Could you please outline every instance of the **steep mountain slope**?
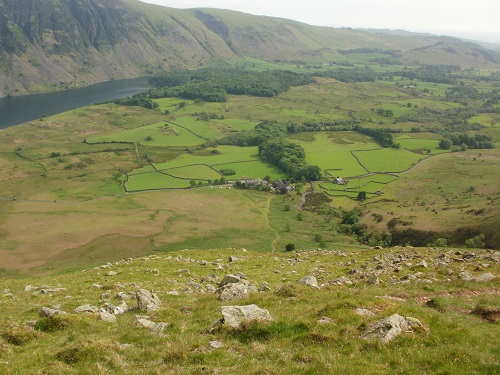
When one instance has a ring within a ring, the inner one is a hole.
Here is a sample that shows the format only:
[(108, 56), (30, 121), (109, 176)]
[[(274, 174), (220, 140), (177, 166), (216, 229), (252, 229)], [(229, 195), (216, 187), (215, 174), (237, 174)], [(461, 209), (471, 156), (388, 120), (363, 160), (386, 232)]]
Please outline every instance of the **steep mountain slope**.
[(205, 64), (214, 56), (231, 57), (233, 53), (220, 38), (202, 25), (197, 19), (182, 11), (152, 6), (146, 8), (151, 14), (144, 13), (140, 7), (133, 7), (121, 0), (0, 0), (0, 97), (8, 94), (53, 89), (57, 87), (79, 86), (116, 78), (134, 77), (144, 75), (154, 67), (192, 67)]
[(471, 67), (487, 67), (497, 63), (495, 54), (478, 45), (453, 38), (446, 38), (423, 35), (398, 35), (312, 26), (284, 19), (256, 16), (238, 12), (209, 9), (180, 10), (141, 3), (136, 0), (0, 0), (0, 97), (25, 93), (86, 85), (106, 80), (141, 76), (160, 68), (192, 68), (205, 65), (215, 57), (226, 59), (239, 55), (255, 57), (267, 60), (303, 61), (321, 63), (337, 55), (339, 50), (361, 48), (397, 49), (408, 61), (461, 64)]

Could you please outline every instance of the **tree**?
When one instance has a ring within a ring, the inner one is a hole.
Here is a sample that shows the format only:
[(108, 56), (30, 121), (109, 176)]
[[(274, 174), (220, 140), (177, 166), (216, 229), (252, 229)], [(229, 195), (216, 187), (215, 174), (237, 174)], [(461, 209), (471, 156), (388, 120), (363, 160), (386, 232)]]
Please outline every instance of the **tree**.
[(362, 201), (366, 200), (367, 198), (366, 193), (367, 192), (363, 191), (359, 193), (357, 197), (357, 200)]
[(450, 150), (451, 149), (453, 144), (451, 140), (448, 138), (443, 138), (439, 143), (439, 148), (446, 150)]

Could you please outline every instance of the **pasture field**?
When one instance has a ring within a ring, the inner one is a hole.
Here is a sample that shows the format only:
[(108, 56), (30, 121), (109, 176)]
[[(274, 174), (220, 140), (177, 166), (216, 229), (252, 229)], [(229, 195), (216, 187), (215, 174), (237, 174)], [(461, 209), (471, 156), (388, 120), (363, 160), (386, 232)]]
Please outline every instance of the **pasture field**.
[(370, 172), (402, 172), (410, 168), (426, 157), (403, 149), (388, 149), (384, 148), (384, 149), (361, 151), (354, 151), (353, 153), (362, 165)]
[[(257, 147), (248, 147), (226, 146), (219, 146), (216, 148), (207, 148), (208, 154), (199, 155), (186, 153), (172, 160), (162, 163), (155, 163), (155, 167), (159, 170), (164, 170), (194, 164), (200, 164), (215, 165), (248, 161), (259, 160), (258, 151)], [(216, 150), (216, 153), (211, 151)]]
[(87, 140), (88, 143), (103, 143), (122, 142), (137, 143), (145, 145), (165, 147), (172, 146), (195, 146), (205, 141), (201, 135), (197, 135), (190, 131), (166, 122), (159, 122), (157, 123), (116, 133), (101, 136), (89, 137)]
[[(163, 173), (167, 173), (177, 178), (186, 179), (206, 180), (219, 178), (220, 174), (214, 169), (202, 164), (203, 165), (190, 165), (176, 168), (172, 169), (164, 170)], [(196, 178), (192, 177), (196, 175)]]
[(277, 167), (261, 161), (258, 156), (256, 147), (217, 146), (217, 148), (207, 149), (218, 153), (207, 152), (202, 155), (184, 154), (177, 158), (166, 162), (153, 164), (157, 171), (154, 171), (152, 166), (142, 167), (129, 173), (129, 181), (126, 185), (128, 191), (133, 191), (166, 188), (188, 188), (190, 180), (207, 182), (209, 180), (219, 179), (222, 175), (218, 172), (222, 169), (233, 169), (236, 175), (226, 176), (226, 180), (263, 178), (268, 175), (277, 178), (282, 178), (283, 174)]
[(295, 134), (289, 137), (291, 141), (302, 146), (306, 153), (306, 160), (309, 164), (316, 165), (333, 177), (339, 176), (344, 177), (356, 176), (365, 174), (369, 171), (362, 166), (352, 154), (352, 150), (368, 150), (380, 148), (371, 138), (352, 132), (318, 132), (311, 133)]
[(168, 125), (179, 125), (187, 129), (201, 138), (206, 140), (214, 137), (222, 133), (222, 131), (227, 130), (227, 126), (221, 126), (218, 122), (212, 121), (205, 121), (197, 120), (194, 116), (180, 117), (176, 118), (174, 122), (169, 122)]
[(258, 122), (253, 122), (235, 118), (228, 118), (226, 119), (218, 119), (213, 121), (217, 124), (221, 124), (227, 127), (228, 127), (234, 131), (246, 131), (254, 129)]
[(168, 188), (171, 189), (182, 189), (190, 187), (189, 179), (183, 179), (166, 174), (154, 171), (156, 172), (141, 173), (129, 176), (129, 180), (125, 184), (126, 189), (130, 192), (148, 190), (155, 190)]
[(364, 177), (349, 179), (347, 184), (343, 185), (335, 184), (331, 182), (326, 182), (321, 184), (322, 189), (323, 187), (330, 195), (330, 192), (353, 192), (351, 191), (359, 192), (364, 191), (367, 193), (373, 194), (381, 190), (389, 183), (396, 180), (398, 177), (394, 175), (384, 174), (376, 174), (370, 175)]
[(439, 143), (441, 138), (437, 135), (432, 133), (406, 133), (394, 137), (394, 142), (400, 144), (400, 148), (404, 149), (418, 153), (427, 154), (436, 154), (445, 152), (449, 152), (449, 150), (444, 150), (439, 148)]

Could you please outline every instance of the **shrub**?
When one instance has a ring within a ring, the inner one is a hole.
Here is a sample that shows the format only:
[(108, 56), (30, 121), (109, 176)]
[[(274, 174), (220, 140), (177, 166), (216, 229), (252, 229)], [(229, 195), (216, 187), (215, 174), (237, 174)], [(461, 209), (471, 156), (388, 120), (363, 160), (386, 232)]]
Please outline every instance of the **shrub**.
[(295, 249), (295, 245), (291, 243), (290, 243), (286, 245), (285, 248), (286, 251), (294, 251)]
[(485, 239), (485, 235), (484, 234), (480, 234), (476, 236), (465, 241), (465, 245), (470, 248), (484, 248), (485, 244), (484, 239)]

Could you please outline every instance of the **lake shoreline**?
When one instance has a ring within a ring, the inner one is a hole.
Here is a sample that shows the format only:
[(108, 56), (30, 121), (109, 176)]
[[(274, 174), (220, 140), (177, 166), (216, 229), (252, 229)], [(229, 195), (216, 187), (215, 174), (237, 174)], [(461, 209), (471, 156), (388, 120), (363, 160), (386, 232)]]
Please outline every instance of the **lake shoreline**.
[(0, 98), (0, 130), (45, 117), (50, 116), (85, 106), (134, 95), (147, 90), (152, 87), (149, 81), (149, 76), (119, 80), (110, 80), (82, 87), (48, 92)]

